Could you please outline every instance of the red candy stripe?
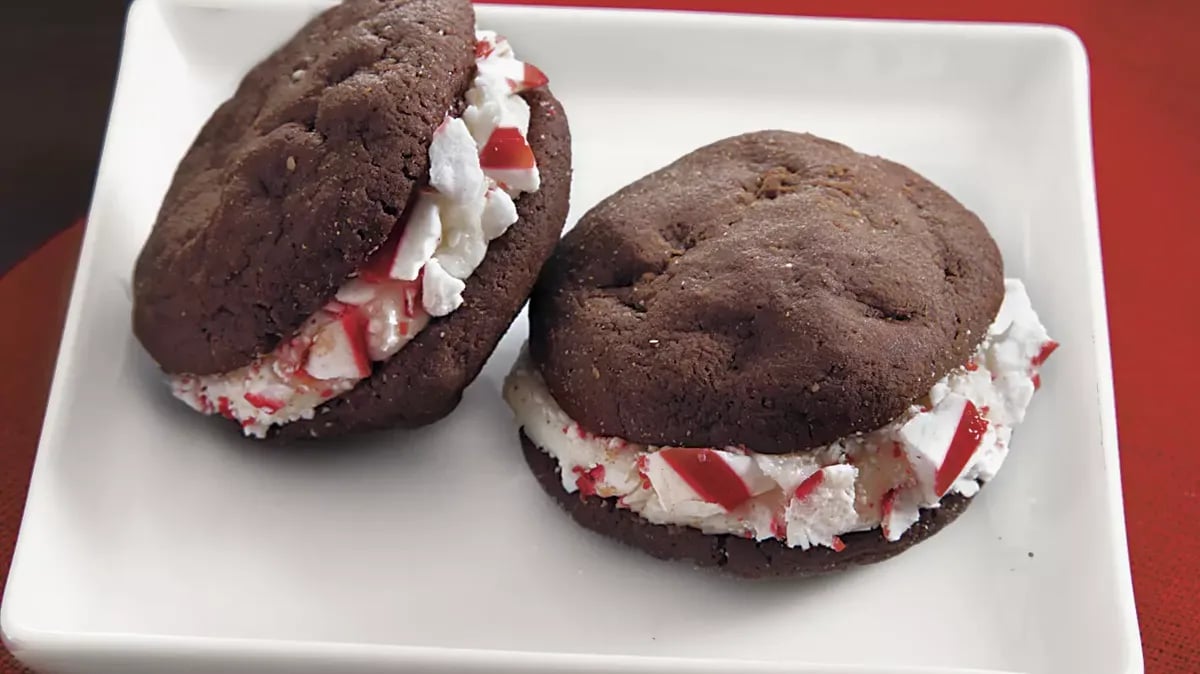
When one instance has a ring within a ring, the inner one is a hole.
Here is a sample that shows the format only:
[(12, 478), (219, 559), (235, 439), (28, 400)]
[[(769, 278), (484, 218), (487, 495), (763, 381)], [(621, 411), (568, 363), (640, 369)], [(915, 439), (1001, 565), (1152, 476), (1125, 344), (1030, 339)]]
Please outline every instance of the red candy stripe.
[(518, 93), (528, 90), (539, 88), (548, 84), (548, 77), (540, 69), (533, 65), (528, 63), (523, 63), (523, 75), (520, 81), (509, 80), (510, 85), (514, 93)]
[(786, 541), (787, 537), (787, 525), (784, 513), (782, 512), (776, 512), (771, 523), (771, 528), (772, 536), (779, 540)]
[(603, 481), (605, 474), (605, 469), (603, 465), (597, 465), (590, 469), (584, 470), (582, 466), (575, 466), (572, 470), (577, 476), (576, 481), (576, 485), (579, 490), (581, 498), (596, 495), (596, 489), (595, 485), (597, 481)]
[(981, 416), (973, 403), (967, 400), (946, 456), (935, 478), (935, 491), (939, 497), (945, 494), (978, 448), (981, 440), (988, 427), (988, 421)]
[(1043, 344), (1038, 354), (1032, 358), (1031, 363), (1034, 367), (1041, 366), (1058, 347), (1060, 344), (1053, 340), (1050, 340)]
[(708, 448), (668, 448), (660, 451), (659, 455), (704, 501), (718, 504), (730, 512), (753, 496), (746, 485), (733, 469), (726, 463), (718, 453)]
[(819, 486), (823, 483), (824, 477), (823, 468), (809, 476), (797, 486), (794, 495), (797, 500), (803, 500), (808, 496)]
[[(636, 457), (635, 463), (638, 474), (641, 480), (641, 487), (647, 490), (651, 489), (652, 485), (647, 474), (647, 455), (643, 454)], [(564, 433), (566, 433), (568, 429), (564, 428)]]
[(270, 397), (260, 393), (252, 392), (247, 392), (244, 396), (246, 401), (257, 408), (265, 410), (269, 413), (273, 414), (285, 406), (284, 401)]
[(359, 277), (366, 281), (373, 282), (385, 281), (389, 279), (394, 258), (405, 227), (406, 221), (401, 218), (393, 227), (388, 237), (383, 244), (370, 255), (359, 271)]
[(532, 150), (518, 128), (510, 127), (497, 127), (492, 133), (480, 154), (480, 164), (483, 169), (529, 169), (535, 167), (535, 159)]
[(418, 273), (417, 280), (410, 282), (404, 282), (403, 295), (403, 305), (402, 309), (403, 313), (406, 318), (411, 318), (415, 317), (419, 298), (422, 292), (424, 266)]
[(881, 504), (881, 523), (883, 532), (886, 538), (890, 536), (889, 527), (888, 523), (894, 509), (894, 503), (896, 496), (896, 489), (893, 488), (888, 490), (883, 497)]
[(344, 312), (338, 317), (346, 334), (352, 341), (352, 351), (355, 361), (355, 366), (361, 376), (365, 376), (371, 372), (370, 362), (367, 354), (366, 335), (367, 319), (364, 313), (354, 308), (354, 310)]

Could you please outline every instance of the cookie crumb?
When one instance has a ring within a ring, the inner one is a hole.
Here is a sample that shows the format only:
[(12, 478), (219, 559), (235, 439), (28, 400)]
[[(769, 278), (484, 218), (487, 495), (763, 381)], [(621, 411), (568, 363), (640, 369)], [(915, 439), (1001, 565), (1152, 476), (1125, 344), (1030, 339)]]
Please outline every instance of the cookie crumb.
[(293, 156), (288, 156), (286, 160), (286, 167), (289, 172), (296, 170), (297, 164), (296, 158)]

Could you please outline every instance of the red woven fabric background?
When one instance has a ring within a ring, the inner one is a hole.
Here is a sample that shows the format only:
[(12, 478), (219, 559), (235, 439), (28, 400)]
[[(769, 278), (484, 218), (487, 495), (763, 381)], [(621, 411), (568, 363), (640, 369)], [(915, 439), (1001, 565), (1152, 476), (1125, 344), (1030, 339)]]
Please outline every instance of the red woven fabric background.
[[(1200, 388), (1192, 382), (1200, 372), (1193, 353), (1199, 331), (1200, 264), (1192, 259), (1200, 246), (1197, 199), (1200, 188), (1200, 54), (1193, 28), (1200, 23), (1200, 4), (1189, 0), (1009, 0), (1003, 3), (955, 0), (798, 0), (777, 3), (766, 0), (599, 0), (589, 3), (610, 6), (890, 18), (1040, 22), (1069, 26), (1085, 40), (1092, 68), (1093, 114), (1102, 235), (1111, 326), (1126, 507), (1135, 588), (1147, 665), (1150, 674), (1200, 673), (1200, 489), (1200, 455), (1186, 422), (1200, 404)], [(7, 418), (0, 428), (0, 581), (5, 581), (38, 434), (80, 234), (78, 225), (52, 241), (0, 280), (0, 309), (17, 320), (0, 333), (0, 406)], [(0, 652), (0, 672), (24, 671), (6, 654)], [(538, 4), (585, 4), (566, 0), (538, 0)]]

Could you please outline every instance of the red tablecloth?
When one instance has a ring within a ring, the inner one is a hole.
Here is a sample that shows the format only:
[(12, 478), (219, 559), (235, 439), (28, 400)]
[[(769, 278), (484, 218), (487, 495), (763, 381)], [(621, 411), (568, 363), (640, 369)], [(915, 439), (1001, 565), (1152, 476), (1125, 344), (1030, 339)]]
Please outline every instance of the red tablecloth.
[[(1094, 128), (1101, 224), (1114, 359), (1123, 477), (1134, 580), (1148, 673), (1200, 673), (1200, 500), (1200, 449), (1194, 446), (1186, 422), (1200, 406), (1200, 387), (1192, 378), (1200, 374), (1192, 348), (1197, 344), (1200, 264), (1191, 258), (1200, 245), (1197, 221), (1200, 180), (1200, 51), (1194, 27), (1200, 22), (1200, 3), (1193, 0), (1009, 0), (1004, 3), (955, 0), (867, 0), (770, 2), (765, 0), (598, 0), (609, 6), (871, 17), (1056, 23), (1076, 30), (1088, 48), (1092, 71)], [(0, 334), (0, 407), (8, 416), (0, 431), (0, 568), (5, 579), (42, 415), (80, 232), (78, 226), (54, 240), (0, 280), (0, 305), (11, 320)], [(0, 660), (0, 672), (20, 671), (16, 664)], [(584, 4), (567, 0), (538, 0), (538, 4)]]

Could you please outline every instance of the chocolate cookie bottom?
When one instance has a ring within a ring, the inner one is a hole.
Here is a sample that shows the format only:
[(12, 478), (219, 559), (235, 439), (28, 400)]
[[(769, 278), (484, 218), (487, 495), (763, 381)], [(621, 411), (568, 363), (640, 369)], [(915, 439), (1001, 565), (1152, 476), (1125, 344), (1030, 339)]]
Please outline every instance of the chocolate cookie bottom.
[(922, 510), (919, 520), (896, 542), (888, 542), (879, 529), (841, 535), (845, 548), (839, 552), (819, 545), (806, 550), (788, 547), (774, 538), (760, 542), (726, 534), (706, 534), (697, 529), (683, 526), (653, 524), (631, 511), (618, 507), (616, 498), (586, 497), (566, 492), (562, 487), (557, 460), (539, 449), (521, 430), (520, 437), (526, 461), (545, 492), (557, 500), (576, 522), (588, 529), (642, 550), (659, 559), (691, 561), (698, 566), (716, 568), (733, 575), (748, 578), (775, 578), (812, 576), (885, 560), (932, 536), (958, 517), (969, 505), (970, 499), (954, 493), (944, 497), (939, 508)]

